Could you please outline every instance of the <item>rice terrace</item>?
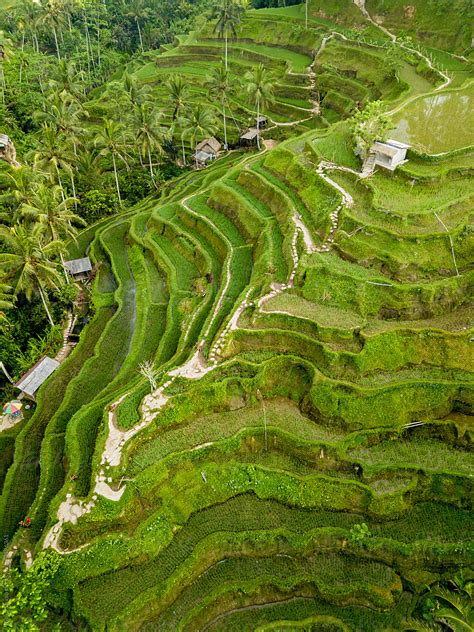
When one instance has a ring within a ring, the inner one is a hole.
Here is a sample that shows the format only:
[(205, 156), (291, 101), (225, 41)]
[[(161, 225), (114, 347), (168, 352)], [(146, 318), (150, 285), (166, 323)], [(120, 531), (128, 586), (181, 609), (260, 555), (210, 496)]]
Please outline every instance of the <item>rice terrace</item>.
[(474, 547), (473, 541), (474, 319), (473, 303), (474, 95), (473, 9), (466, 0), (0, 0), (0, 530), (2, 547), (0, 619), (3, 631), (280, 632), (473, 631)]

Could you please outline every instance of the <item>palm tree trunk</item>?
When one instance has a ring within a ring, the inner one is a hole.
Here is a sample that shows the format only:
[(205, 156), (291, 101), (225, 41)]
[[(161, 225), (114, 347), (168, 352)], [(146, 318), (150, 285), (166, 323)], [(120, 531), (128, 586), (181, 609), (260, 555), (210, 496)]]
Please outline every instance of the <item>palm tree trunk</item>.
[(149, 143), (148, 146), (148, 156), (150, 173), (153, 183), (155, 182), (154, 179), (154, 175), (152, 163), (151, 154), (151, 149)]
[(308, 0), (306, 0), (305, 3), (305, 27), (307, 30), (308, 26)]
[(56, 165), (56, 170), (58, 181), (60, 188), (62, 200), (64, 203), (65, 199), (64, 190), (63, 186), (62, 181), (57, 163)]
[(44, 307), (48, 317), (48, 319), (52, 327), (54, 327), (54, 322), (52, 318), (46, 302), (45, 296), (41, 287), (42, 286), (37, 286), (39, 287), (39, 291), (43, 304)]
[(116, 186), (119, 204), (121, 206), (122, 206), (122, 202), (118, 177), (117, 169), (116, 164), (115, 154), (116, 153), (112, 152), (112, 156), (114, 172)]
[(182, 152), (183, 162), (183, 166), (186, 166), (186, 160), (184, 144), (184, 140), (183, 135), (181, 140), (182, 142)]
[(142, 52), (143, 54), (144, 50), (142, 35), (141, 30), (138, 18), (135, 18), (137, 26), (139, 36), (140, 44)]
[(226, 30), (225, 35), (225, 69), (228, 70), (228, 35)]
[(61, 59), (58, 40), (57, 35), (56, 27), (53, 25), (53, 31), (55, 42), (57, 55), (59, 62)]
[(75, 185), (75, 181), (72, 169), (71, 170), (70, 177), (74, 200), (74, 204), (76, 211), (77, 209), (77, 198)]
[(226, 121), (225, 102), (224, 97), (222, 100), (223, 121), (224, 127), (224, 149), (226, 150), (228, 149), (227, 134)]
[(14, 382), (10, 375), (9, 374), (3, 362), (0, 362), (0, 367), (8, 380), (10, 383), (14, 384)]
[(63, 268), (64, 275), (66, 280), (66, 283), (69, 284), (70, 282), (69, 276), (64, 264), (65, 263), (64, 260), (63, 254), (64, 253), (60, 252), (60, 257)]
[(259, 125), (260, 105), (260, 97), (258, 94), (257, 99), (257, 145), (259, 151), (260, 149), (260, 140)]

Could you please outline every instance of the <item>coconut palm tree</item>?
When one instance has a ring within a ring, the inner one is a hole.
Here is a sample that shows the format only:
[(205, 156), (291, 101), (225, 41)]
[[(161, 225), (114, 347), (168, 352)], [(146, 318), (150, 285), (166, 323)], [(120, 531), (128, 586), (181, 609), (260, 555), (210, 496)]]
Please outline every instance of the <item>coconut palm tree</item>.
[(227, 133), (226, 110), (226, 102), (227, 96), (230, 90), (230, 79), (228, 70), (226, 68), (223, 62), (219, 67), (215, 68), (207, 85), (209, 89), (211, 96), (217, 98), (221, 104), (223, 121), (224, 137), (224, 148), (228, 150)]
[(63, 243), (56, 241), (52, 241), (45, 245), (43, 227), (37, 224), (32, 227), (27, 227), (22, 224), (17, 224), (12, 227), (0, 226), (0, 239), (5, 244), (6, 252), (0, 253), (0, 270), (4, 275), (3, 280), (11, 283), (15, 297), (23, 293), (29, 302), (35, 294), (39, 294), (51, 326), (55, 325), (48, 307), (47, 296), (47, 289), (57, 289), (61, 284), (61, 275), (52, 259), (63, 247)]
[(12, 54), (12, 44), (11, 40), (6, 37), (3, 31), (0, 31), (0, 82), (2, 93), (2, 102), (5, 103), (5, 98), (6, 84), (4, 71), (3, 67), (6, 62), (11, 58)]
[(135, 21), (136, 26), (139, 37), (140, 45), (142, 53), (144, 52), (144, 49), (142, 33), (140, 25), (140, 22), (146, 20), (151, 14), (151, 9), (145, 5), (144, 0), (131, 0), (133, 1), (129, 4), (128, 11), (125, 15), (131, 18)]
[[(20, 207), (19, 212), (25, 220), (30, 220), (43, 227), (46, 241), (60, 241), (69, 238), (75, 239), (78, 230), (72, 224), (86, 225), (85, 221), (71, 210), (71, 206), (76, 202), (73, 198), (62, 199), (61, 192), (59, 186), (48, 186), (44, 184), (40, 184), (37, 189), (31, 202)], [(64, 268), (64, 261), (62, 252), (60, 252), (60, 258)], [(67, 284), (69, 282), (69, 277), (64, 269)]]
[(56, 77), (50, 80), (49, 83), (50, 88), (54, 94), (58, 94), (65, 93), (72, 96), (75, 100), (82, 101), (84, 97), (85, 75), (84, 71), (78, 70), (76, 65), (73, 61), (60, 60), (55, 66)]
[(58, 37), (58, 32), (61, 30), (65, 23), (65, 16), (61, 2), (56, 2), (52, 0), (47, 0), (49, 1), (41, 5), (43, 12), (41, 18), (41, 22), (46, 29), (50, 29), (53, 33), (55, 44), (57, 57), (60, 62), (61, 59)]
[(70, 178), (73, 191), (73, 197), (76, 197), (75, 192), (75, 183), (72, 165), (74, 159), (69, 154), (66, 148), (67, 144), (65, 136), (59, 132), (50, 124), (44, 123), (41, 128), (39, 134), (39, 146), (32, 152), (33, 156), (33, 167), (41, 171), (48, 173), (53, 181), (57, 180), (62, 192), (63, 200), (65, 197), (65, 193), (61, 175), (61, 170), (66, 171)]
[[(194, 150), (196, 144), (197, 138), (214, 134), (216, 129), (216, 122), (213, 111), (201, 103), (197, 103), (183, 118), (183, 129), (182, 136), (190, 139), (191, 145), (191, 149)], [(197, 166), (197, 158), (196, 160), (196, 168)]]
[(120, 206), (122, 206), (122, 201), (119, 182), (118, 178), (117, 161), (120, 160), (127, 166), (126, 159), (127, 155), (126, 151), (129, 146), (129, 140), (125, 132), (125, 126), (121, 123), (115, 122), (109, 119), (105, 119), (102, 127), (100, 127), (94, 141), (95, 146), (99, 149), (99, 155), (106, 156), (110, 156), (112, 160), (114, 174), (118, 200)]
[(180, 75), (171, 75), (166, 83), (166, 87), (171, 101), (173, 109), (172, 120), (175, 121), (182, 113), (187, 104), (189, 97), (189, 86)]
[(253, 70), (247, 72), (244, 77), (247, 84), (247, 91), (256, 105), (257, 131), (257, 144), (259, 150), (260, 148), (259, 120), (261, 109), (267, 106), (269, 103), (273, 101), (273, 93), (274, 87), (272, 79), (268, 72), (262, 64), (258, 64)]
[(148, 166), (153, 183), (154, 181), (154, 174), (152, 160), (152, 153), (163, 154), (163, 150), (162, 141), (164, 133), (164, 129), (160, 124), (160, 120), (162, 119), (163, 113), (155, 110), (151, 104), (141, 104), (136, 107), (134, 111), (134, 128), (135, 136), (138, 142), (140, 157), (148, 159)]
[(42, 178), (41, 174), (35, 171), (30, 167), (25, 165), (8, 171), (0, 175), (0, 183), (7, 191), (0, 196), (0, 202), (5, 203), (9, 203), (15, 207), (15, 212), (11, 218), (9, 218), (12, 222), (16, 222), (19, 218), (17, 211), (21, 205), (30, 203), (33, 198), (37, 187)]
[(237, 0), (219, 0), (211, 12), (211, 19), (215, 19), (216, 23), (214, 27), (214, 31), (220, 38), (224, 38), (225, 44), (225, 69), (228, 70), (228, 38), (237, 36), (236, 29), (242, 19), (245, 9), (245, 5)]
[(84, 134), (84, 128), (81, 123), (81, 118), (87, 116), (86, 112), (79, 103), (69, 94), (64, 91), (61, 94), (53, 93), (50, 99), (46, 100), (43, 105), (43, 111), (37, 113), (36, 118), (55, 128), (57, 133), (63, 134), (62, 138), (67, 138), (73, 147), (74, 155), (77, 156), (77, 147)]

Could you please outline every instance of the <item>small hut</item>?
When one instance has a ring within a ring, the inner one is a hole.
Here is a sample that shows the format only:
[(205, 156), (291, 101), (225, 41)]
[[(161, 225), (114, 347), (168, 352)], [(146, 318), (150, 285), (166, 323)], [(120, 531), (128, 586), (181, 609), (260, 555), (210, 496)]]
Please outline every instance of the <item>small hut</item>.
[(58, 361), (47, 356), (45, 356), (32, 367), (14, 386), (21, 391), (22, 395), (34, 400), (35, 398), (35, 394), (39, 388), (56, 369), (59, 365)]
[(16, 159), (16, 150), (13, 143), (9, 137), (5, 134), (0, 134), (0, 160), (4, 161), (14, 166), (20, 166)]
[(221, 148), (220, 142), (216, 138), (213, 137), (202, 140), (198, 145), (197, 143), (195, 150), (194, 158), (197, 164), (202, 167), (207, 165), (211, 161), (216, 159)]
[(255, 128), (249, 128), (245, 133), (240, 136), (240, 141), (242, 145), (252, 145), (257, 143), (257, 139), (259, 135), (259, 131)]
[(64, 267), (74, 280), (82, 280), (87, 279), (89, 275), (92, 270), (92, 265), (89, 257), (82, 258), (66, 261), (64, 263)]
[(406, 162), (406, 157), (407, 149), (411, 146), (394, 140), (388, 140), (384, 142), (376, 141), (371, 148), (371, 153), (374, 157), (374, 164), (385, 168), (394, 171), (396, 167)]
[(195, 149), (196, 153), (201, 151), (212, 156), (216, 158), (221, 148), (221, 143), (214, 137), (205, 139), (197, 144)]
[(257, 117), (256, 118), (256, 125), (259, 129), (264, 128), (267, 126), (267, 119), (265, 116), (261, 115)]

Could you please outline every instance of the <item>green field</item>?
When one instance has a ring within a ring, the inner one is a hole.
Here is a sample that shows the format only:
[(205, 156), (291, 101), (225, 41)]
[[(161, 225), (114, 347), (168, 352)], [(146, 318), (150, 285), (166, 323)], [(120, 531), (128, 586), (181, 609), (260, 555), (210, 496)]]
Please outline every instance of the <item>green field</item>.
[[(462, 86), (441, 88), (443, 76), (402, 41), (394, 42), (401, 59), (397, 74), (387, 62), (388, 36), (348, 0), (310, 0), (307, 30), (303, 5), (249, 11), (229, 42), (229, 69), (234, 81), (260, 61), (271, 72), (275, 97), (262, 109), (268, 119), (261, 150), (237, 147), (238, 133), (254, 122), (243, 83), (231, 96), (229, 135), (232, 150), (201, 170), (189, 169), (138, 204), (86, 228), (69, 245), (70, 257), (88, 255), (99, 265), (91, 287), (91, 316), (70, 356), (39, 391), (35, 413), (15, 430), (0, 434), (0, 522), (14, 566), (25, 569), (26, 553), (55, 548), (61, 561), (48, 598), (50, 613), (41, 630), (78, 629), (96, 632), (206, 630), (215, 632), (306, 630), (345, 632), (408, 630), (421, 615), (419, 601), (440, 585), (452, 587), (460, 573), (466, 583), (474, 577), (472, 530), (472, 419), (474, 398), (472, 176), (472, 84), (456, 75)], [(191, 103), (200, 103), (210, 72), (221, 63), (223, 42), (204, 19), (199, 28), (160, 49), (135, 56), (126, 69), (140, 84), (148, 86), (168, 125), (173, 112), (163, 83), (176, 73), (189, 80)], [(366, 9), (395, 34), (410, 33), (415, 44), (440, 50), (440, 58), (465, 72), (465, 33), (453, 5), (445, 24), (419, 0), (412, 2), (421, 24), (414, 25), (400, 0), (367, 0)], [(380, 99), (398, 127), (389, 134), (414, 146), (394, 173), (380, 167), (366, 179), (354, 150), (349, 120), (354, 110)], [(112, 82), (91, 94), (85, 106), (94, 120), (115, 99)], [(142, 370), (145, 361), (154, 368), (157, 388), (153, 392)], [(32, 517), (29, 530), (17, 527), (24, 516)], [(215, 136), (224, 139), (221, 122)]]

